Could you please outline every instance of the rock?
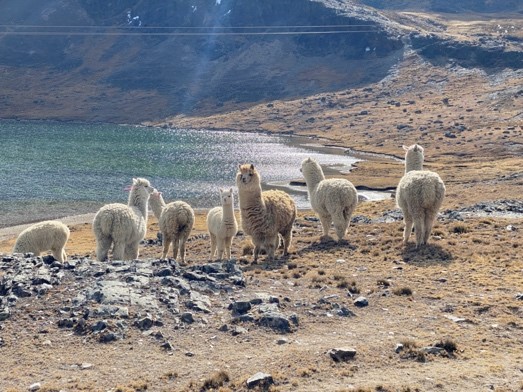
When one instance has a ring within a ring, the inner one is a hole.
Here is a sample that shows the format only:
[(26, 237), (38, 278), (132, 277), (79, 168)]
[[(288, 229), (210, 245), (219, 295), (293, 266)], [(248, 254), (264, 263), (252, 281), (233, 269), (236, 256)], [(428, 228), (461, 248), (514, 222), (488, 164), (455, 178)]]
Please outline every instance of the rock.
[(188, 312), (185, 312), (181, 314), (181, 321), (186, 323), (189, 324), (193, 323), (195, 321), (192, 313)]
[(93, 364), (89, 363), (83, 363), (80, 365), (80, 369), (83, 370), (91, 369), (93, 366)]
[(159, 270), (154, 273), (155, 276), (163, 277), (172, 276), (173, 274), (173, 272), (171, 268), (170, 267), (166, 267)]
[(286, 338), (280, 338), (276, 340), (276, 343), (279, 345), (288, 344), (289, 342), (290, 341)]
[(258, 372), (249, 378), (246, 383), (248, 388), (251, 389), (257, 387), (258, 387), (266, 389), (271, 385), (275, 383), (274, 382), (273, 377), (269, 374), (264, 373), (262, 372)]
[(228, 309), (232, 311), (234, 317), (235, 316), (245, 314), (251, 309), (251, 303), (246, 301), (237, 301), (232, 303), (231, 303), (228, 308)]
[(344, 362), (354, 358), (356, 354), (356, 350), (353, 348), (336, 348), (332, 349), (327, 352), (332, 359), (336, 362)]
[(141, 330), (146, 330), (150, 329), (153, 325), (154, 323), (151, 317), (147, 316), (143, 318), (136, 321), (135, 325)]
[(218, 328), (219, 331), (224, 332), (228, 331), (229, 328), (227, 324), (224, 324)]
[(167, 351), (173, 351), (174, 349), (174, 347), (169, 340), (166, 340), (160, 347)]
[(396, 353), (400, 353), (404, 349), (404, 345), (402, 343), (398, 343), (397, 345), (396, 343), (395, 351)]
[(423, 346), (422, 351), (428, 354), (438, 355), (441, 354), (445, 352), (445, 350), (443, 347), (429, 346), (428, 347), (424, 347)]
[(37, 391), (41, 389), (41, 383), (33, 383), (35, 384), (30, 385), (28, 389), (31, 392)]
[(115, 333), (111, 332), (107, 332), (100, 335), (99, 340), (99, 342), (104, 343), (108, 343), (114, 341), (118, 339), (118, 337)]
[(357, 315), (349, 309), (345, 307), (342, 307), (336, 311), (336, 313), (338, 316), (345, 317), (354, 317)]
[[(269, 312), (271, 313), (266, 313), (257, 320), (257, 324), (261, 326), (267, 327), (279, 332), (287, 333), (292, 332), (291, 324), (289, 318), (284, 315), (280, 313), (274, 312)], [(297, 319), (295, 323), (297, 325)]]
[(518, 300), (523, 300), (523, 293), (520, 293), (516, 294), (515, 298)]
[(3, 321), (9, 318), (11, 314), (10, 309), (7, 307), (3, 307), (5, 308), (0, 308), (0, 321)]
[(231, 330), (231, 334), (234, 336), (236, 336), (238, 335), (247, 333), (249, 331), (245, 328), (240, 326), (236, 326)]
[(368, 301), (365, 297), (361, 296), (354, 300), (354, 305), (358, 307), (364, 307), (368, 306)]

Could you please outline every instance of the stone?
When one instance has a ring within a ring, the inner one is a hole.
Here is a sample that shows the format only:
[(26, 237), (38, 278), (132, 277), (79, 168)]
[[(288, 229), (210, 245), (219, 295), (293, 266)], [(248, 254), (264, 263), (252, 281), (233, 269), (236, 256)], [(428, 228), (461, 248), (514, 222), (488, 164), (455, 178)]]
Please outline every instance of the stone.
[(31, 384), (28, 389), (31, 392), (37, 391), (41, 389), (41, 383), (33, 383), (35, 384)]
[(181, 321), (186, 322), (184, 323), (190, 324), (194, 322), (195, 321), (192, 313), (189, 312), (185, 312), (181, 314)]
[(396, 353), (400, 353), (404, 349), (404, 345), (402, 343), (398, 343), (397, 345), (396, 343), (395, 351)]
[(361, 296), (354, 300), (354, 305), (358, 307), (364, 307), (368, 306), (368, 301), (365, 297)]
[(422, 351), (428, 354), (438, 355), (444, 353), (445, 351), (446, 350), (442, 347), (432, 346), (427, 346), (429, 347), (424, 347), (423, 346)]
[(169, 340), (165, 340), (160, 347), (165, 350), (168, 351), (173, 351), (174, 349), (174, 347)]
[(332, 359), (336, 362), (344, 362), (350, 360), (354, 358), (356, 354), (356, 350), (353, 348), (333, 348), (327, 352)]
[(354, 317), (357, 315), (349, 309), (345, 307), (341, 307), (340, 309), (337, 309), (336, 313), (338, 316), (345, 317)]
[(114, 341), (118, 339), (118, 337), (115, 333), (111, 332), (107, 332), (100, 335), (99, 340), (102, 343), (108, 343)]
[(261, 388), (266, 389), (271, 385), (275, 383), (274, 382), (273, 377), (269, 374), (264, 373), (262, 372), (258, 372), (249, 378), (246, 382), (248, 388), (251, 389), (257, 387)]
[(238, 315), (246, 314), (251, 308), (251, 303), (247, 301), (238, 301), (231, 303), (228, 308), (228, 309), (232, 311), (233, 315), (237, 316)]
[(11, 314), (10, 309), (7, 307), (3, 307), (5, 308), (0, 308), (0, 321), (3, 321), (9, 318)]
[(270, 328), (276, 331), (286, 333), (292, 332), (291, 324), (290, 323), (289, 318), (284, 315), (280, 313), (274, 312), (266, 313), (261, 316), (257, 321), (258, 325)]
[(93, 364), (89, 363), (83, 363), (80, 365), (80, 369), (83, 370), (91, 369), (93, 366)]
[(515, 298), (518, 300), (523, 300), (523, 293), (520, 293), (516, 294)]
[(135, 324), (139, 329), (144, 330), (150, 329), (153, 325), (154, 323), (151, 317), (147, 316), (138, 320), (137, 320)]

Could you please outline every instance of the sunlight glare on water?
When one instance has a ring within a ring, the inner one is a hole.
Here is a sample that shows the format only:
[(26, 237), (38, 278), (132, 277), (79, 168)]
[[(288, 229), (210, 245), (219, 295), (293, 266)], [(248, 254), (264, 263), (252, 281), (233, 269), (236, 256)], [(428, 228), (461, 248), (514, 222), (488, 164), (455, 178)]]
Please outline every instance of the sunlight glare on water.
[[(292, 180), (301, 179), (300, 166), (303, 159), (313, 157), (323, 165), (333, 165), (345, 171), (357, 160), (342, 154), (327, 154), (309, 147), (295, 146), (294, 139), (263, 134), (156, 128), (105, 124), (76, 124), (49, 122), (30, 122), (0, 121), (3, 142), (0, 146), (0, 167), (3, 173), (0, 213), (6, 220), (0, 226), (13, 223), (11, 220), (28, 221), (26, 214), (36, 217), (55, 217), (96, 211), (100, 205), (110, 202), (126, 203), (127, 195), (123, 190), (135, 176), (150, 179), (152, 185), (162, 191), (167, 201), (182, 200), (189, 202), (194, 208), (208, 208), (219, 204), (218, 188), (235, 188), (235, 177), (239, 163), (253, 163), (261, 173), (264, 189), (270, 184), (287, 184)], [(293, 194), (299, 208), (309, 207), (305, 192)]]

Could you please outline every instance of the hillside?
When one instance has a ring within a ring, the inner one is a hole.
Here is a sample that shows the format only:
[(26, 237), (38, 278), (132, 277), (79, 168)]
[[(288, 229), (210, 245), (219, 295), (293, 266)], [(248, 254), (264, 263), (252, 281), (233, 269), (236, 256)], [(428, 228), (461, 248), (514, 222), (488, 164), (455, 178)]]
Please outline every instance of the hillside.
[[(429, 62), (442, 66), (454, 62), (468, 69), (478, 68), (490, 74), (522, 67), (522, 36), (519, 11), (522, 7), (492, 6), (487, 1), (482, 9), (477, 2), (464, 3), (457, 9), (452, 1), (416, 2), (403, 2), (392, 10), (371, 8), (383, 6), (384, 2), (367, 2), (358, 6), (348, 1), (320, 0), (215, 1), (187, 0), (166, 3), (157, 1), (123, 0), (116, 2), (77, 0), (66, 2), (54, 0), (4, 1), (0, 15), (0, 71), (2, 75), (2, 96), (0, 100), (0, 118), (73, 120), (135, 123), (160, 119), (177, 114), (208, 115), (279, 100), (297, 99), (317, 94), (371, 86), (387, 77), (405, 58), (405, 53), (413, 50)], [(459, 13), (437, 15), (446, 6)], [(500, 21), (492, 14), (477, 14), (481, 11), (499, 12)]]

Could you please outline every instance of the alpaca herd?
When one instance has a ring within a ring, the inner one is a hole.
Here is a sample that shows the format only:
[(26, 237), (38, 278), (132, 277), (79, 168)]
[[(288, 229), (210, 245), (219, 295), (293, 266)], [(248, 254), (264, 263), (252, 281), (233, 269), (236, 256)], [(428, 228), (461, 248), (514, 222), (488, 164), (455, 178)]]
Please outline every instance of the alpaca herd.
[[(276, 250), (283, 244), (283, 256), (288, 255), (292, 237), (292, 231), (297, 212), (293, 198), (285, 192), (278, 190), (262, 191), (260, 174), (253, 164), (241, 164), (236, 175), (236, 185), (238, 189), (240, 224), (236, 221), (233, 189), (225, 190), (220, 189), (220, 205), (209, 210), (206, 221), (211, 243), (210, 259), (230, 259), (232, 243), (240, 225), (246, 235), (250, 236), (254, 245), (253, 257), (256, 262), (262, 250), (266, 253), (268, 262), (274, 260)], [(150, 185), (148, 179), (136, 178), (132, 183), (127, 204), (114, 203), (103, 206), (95, 215), (92, 227), (96, 242), (96, 256), (99, 261), (106, 261), (112, 247), (112, 260), (133, 260), (138, 258), (140, 242), (146, 237), (149, 205), (158, 221), (163, 240), (162, 259), (166, 259), (171, 243), (174, 259), (185, 262), (187, 240), (193, 228), (195, 217), (192, 207), (184, 201), (165, 202), (161, 193)], [(403, 243), (407, 243), (414, 227), (416, 237), (416, 249), (427, 243), (445, 194), (445, 185), (437, 173), (423, 169), (424, 149), (417, 144), (405, 148), (405, 173), (397, 186), (396, 201), (404, 216), (404, 226)], [(327, 238), (330, 229), (333, 224), (339, 242), (343, 242), (358, 200), (358, 194), (353, 184), (345, 179), (326, 179), (321, 166), (314, 159), (308, 158), (303, 161), (300, 169), (306, 182), (312, 210), (318, 215), (323, 231), (322, 239)], [(19, 234), (12, 253), (32, 253), (37, 256), (50, 249), (55, 259), (61, 262), (66, 261), (65, 245), (69, 237), (69, 229), (64, 224), (54, 221), (44, 221), (30, 226)]]

